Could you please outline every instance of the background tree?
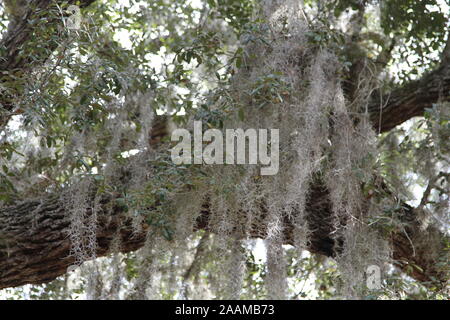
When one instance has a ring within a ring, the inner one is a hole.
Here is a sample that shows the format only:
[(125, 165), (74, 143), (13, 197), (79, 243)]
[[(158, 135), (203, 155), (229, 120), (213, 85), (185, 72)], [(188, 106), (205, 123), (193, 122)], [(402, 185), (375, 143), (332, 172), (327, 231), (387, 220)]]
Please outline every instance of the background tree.
[[(2, 6), (0, 54), (0, 288), (35, 285), (4, 291), (2, 295), (38, 298), (67, 298), (79, 294), (92, 298), (264, 298), (334, 297), (448, 298), (449, 137), (450, 44), (448, 34), (449, 8), (444, 1), (383, 0), (287, 1), (69, 1), (6, 1)], [(206, 128), (280, 128), (280, 171), (276, 176), (260, 176), (257, 165), (175, 166), (170, 159), (170, 130), (175, 126), (191, 128), (193, 120), (201, 120)], [(365, 272), (370, 265), (380, 266), (383, 276), (382, 288), (376, 291), (367, 289)], [(69, 4), (81, 7), (81, 27), (71, 28)], [(260, 262), (255, 256), (255, 238), (265, 239), (266, 259)], [(65, 273), (82, 265), (73, 278)]]

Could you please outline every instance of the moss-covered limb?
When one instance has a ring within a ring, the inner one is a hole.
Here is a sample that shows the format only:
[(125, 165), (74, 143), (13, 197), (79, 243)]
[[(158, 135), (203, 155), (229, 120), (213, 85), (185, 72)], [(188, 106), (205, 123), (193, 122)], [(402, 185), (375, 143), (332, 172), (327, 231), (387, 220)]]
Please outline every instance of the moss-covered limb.
[[(0, 288), (48, 282), (65, 273), (70, 265), (74, 263), (74, 257), (69, 256), (71, 244), (69, 236), (70, 230), (70, 221), (63, 202), (56, 196), (39, 201), (29, 200), (0, 210), (0, 236), (1, 240), (0, 253)], [(392, 232), (390, 236), (393, 244), (394, 258), (402, 268), (418, 281), (445, 281), (448, 277), (442, 269), (442, 257), (437, 254), (444, 252), (445, 238), (437, 229), (431, 226), (425, 231), (421, 230), (419, 222), (412, 218), (414, 209), (406, 205), (402, 216), (408, 217), (406, 227)], [(105, 196), (101, 201), (101, 209), (98, 214), (97, 241), (97, 257), (104, 256), (110, 252), (114, 237), (119, 232), (121, 239), (121, 252), (137, 250), (145, 244), (145, 235), (148, 225), (144, 225), (141, 233), (137, 234), (133, 233), (132, 222), (129, 215), (124, 212), (124, 207), (119, 205), (113, 196)], [(330, 234), (330, 227), (324, 222), (330, 214), (326, 191), (322, 188), (313, 188), (307, 208), (309, 223), (314, 229), (308, 243), (310, 252), (333, 256), (334, 241)], [(209, 219), (211, 214), (206, 203), (196, 221), (195, 229), (209, 230)], [(289, 219), (285, 219), (285, 243), (294, 244), (294, 228)], [(253, 237), (265, 238), (267, 229), (259, 227), (251, 230), (249, 234)]]
[[(56, 196), (38, 201), (32, 200), (0, 210), (0, 233), (2, 240), (0, 248), (0, 288), (19, 286), (27, 283), (36, 284), (50, 281), (58, 276), (66, 273), (68, 267), (74, 263), (74, 257), (69, 255), (71, 246), (69, 235), (70, 231), (69, 215), (65, 211), (65, 206)], [(109, 210), (110, 202), (115, 200), (104, 198), (103, 203), (104, 211), (98, 216), (97, 241), (97, 256), (103, 256), (108, 254), (119, 225), (121, 238), (121, 252), (133, 251), (141, 247), (145, 240), (144, 234), (136, 234), (132, 232), (131, 221), (118, 207), (113, 207), (113, 210)]]
[(450, 101), (450, 60), (443, 60), (442, 64), (436, 69), (426, 74), (421, 78), (396, 89), (389, 93), (385, 94), (378, 92), (374, 93), (369, 109), (370, 117), (375, 129), (379, 132), (386, 132), (391, 130), (398, 125), (416, 116), (420, 116), (424, 114), (426, 108), (430, 108), (439, 101)]

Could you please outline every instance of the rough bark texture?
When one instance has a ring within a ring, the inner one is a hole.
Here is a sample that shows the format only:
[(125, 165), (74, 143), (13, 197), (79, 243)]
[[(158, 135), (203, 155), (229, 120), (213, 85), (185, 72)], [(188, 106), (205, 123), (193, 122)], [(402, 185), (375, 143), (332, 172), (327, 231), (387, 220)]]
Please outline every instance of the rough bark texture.
[[(53, 197), (39, 201), (26, 201), (13, 207), (0, 211), (0, 288), (12, 287), (30, 283), (36, 284), (50, 281), (67, 271), (67, 267), (74, 263), (74, 258), (69, 255), (71, 243), (68, 237), (70, 222), (64, 207), (58, 198)], [(135, 250), (141, 247), (145, 240), (144, 234), (132, 234), (130, 222), (117, 208), (113, 207), (112, 210), (106, 210), (99, 214), (97, 239), (98, 243), (97, 256), (103, 256), (108, 254), (111, 242), (119, 230), (122, 242), (121, 252), (127, 252)]]
[(433, 103), (437, 103), (438, 99), (442, 101), (446, 101), (450, 100), (450, 66), (448, 62), (444, 61), (441, 66), (421, 78), (395, 90), (388, 94), (383, 96), (379, 93), (374, 94), (372, 103), (369, 110), (372, 122), (379, 132), (385, 132), (390, 130), (409, 119), (416, 116), (421, 116), (426, 108), (431, 108)]
[[(35, 284), (50, 281), (63, 274), (74, 261), (70, 255), (70, 241), (68, 237), (70, 221), (57, 195), (41, 200), (26, 200), (21, 203), (0, 210), (0, 288), (12, 287), (30, 283)], [(391, 129), (414, 116), (422, 115), (424, 110), (440, 99), (449, 101), (450, 83), (449, 64), (450, 56), (448, 47), (443, 56), (442, 66), (422, 78), (394, 91), (380, 99), (380, 95), (375, 95), (370, 108), (371, 118), (374, 126), (382, 133)], [(391, 233), (395, 260), (405, 269), (412, 264), (419, 266), (423, 270), (413, 269), (412, 276), (421, 281), (428, 281), (431, 276), (445, 281), (445, 276), (437, 270), (435, 266), (437, 255), (427, 250), (429, 241), (442, 242), (443, 236), (433, 226), (422, 232), (419, 224), (415, 219), (414, 209), (406, 206), (402, 214), (407, 224), (406, 230), (398, 230)], [(105, 198), (102, 202), (104, 210), (99, 213), (97, 236), (97, 257), (108, 254), (112, 239), (119, 233), (121, 238), (121, 252), (130, 252), (144, 245), (144, 234), (133, 235), (129, 219), (120, 207), (112, 205), (114, 198)], [(4, 54), (0, 63), (0, 70), (4, 71), (3, 77), (19, 71), (23, 72), (34, 66), (36, 62), (25, 58), (19, 58), (18, 51), (20, 47), (26, 47), (33, 34), (33, 26), (29, 23), (30, 19), (41, 11), (47, 9), (51, 1), (47, 0), (36, 0), (31, 2), (34, 9), (5, 34), (1, 42)], [(335, 248), (334, 240), (330, 238), (330, 227), (325, 221), (330, 215), (330, 205), (327, 190), (319, 186), (313, 186), (307, 207), (309, 213), (308, 222), (314, 230), (309, 245), (311, 252), (332, 256)], [(0, 119), (0, 128), (15, 111), (10, 98), (0, 94), (0, 101), (7, 112)], [(196, 229), (208, 229), (209, 209), (206, 204), (197, 221)], [(293, 242), (293, 226), (286, 220), (285, 231), (287, 244)], [(253, 230), (252, 237), (264, 237), (266, 230)], [(82, 0), (81, 7), (90, 4), (95, 0)], [(40, 64), (46, 59), (45, 55), (39, 59)]]
[[(28, 200), (16, 205), (0, 210), (0, 289), (28, 284), (37, 284), (50, 281), (65, 273), (68, 267), (74, 263), (74, 258), (70, 256), (70, 240), (68, 236), (70, 224), (69, 218), (62, 202), (56, 196), (41, 200)], [(431, 242), (435, 243), (441, 241), (443, 237), (437, 229), (430, 227), (425, 231), (420, 229), (420, 225), (414, 218), (414, 209), (406, 205), (402, 213), (407, 233), (402, 229), (391, 233), (395, 259), (403, 269), (415, 265), (421, 269), (411, 268), (413, 278), (422, 281), (430, 281), (431, 277), (445, 281), (445, 276), (435, 266), (440, 250), (430, 251), (428, 245)], [(97, 257), (107, 255), (114, 238), (120, 233), (121, 245), (121, 252), (133, 251), (143, 246), (145, 241), (146, 224), (141, 234), (133, 234), (131, 221), (120, 206), (115, 206), (113, 196), (102, 200), (102, 209), (98, 215), (97, 250)], [(331, 208), (326, 189), (317, 185), (312, 188), (307, 206), (308, 224), (313, 231), (308, 248), (311, 252), (333, 257), (335, 248), (334, 240), (330, 236), (331, 224), (326, 223)], [(197, 219), (197, 223), (193, 231), (201, 229), (209, 230), (209, 210), (207, 204)], [(285, 219), (285, 243), (294, 245), (293, 227), (290, 221)], [(267, 232), (265, 228), (251, 229), (251, 236), (264, 238)], [(433, 247), (438, 248), (434, 243)]]

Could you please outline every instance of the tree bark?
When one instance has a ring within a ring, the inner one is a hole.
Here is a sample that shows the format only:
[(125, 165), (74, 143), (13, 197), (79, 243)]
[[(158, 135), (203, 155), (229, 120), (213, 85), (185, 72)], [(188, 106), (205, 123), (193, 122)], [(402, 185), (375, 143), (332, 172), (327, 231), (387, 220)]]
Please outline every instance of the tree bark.
[(372, 102), (369, 108), (370, 117), (375, 129), (380, 133), (389, 131), (398, 125), (414, 117), (423, 115), (426, 108), (432, 108), (433, 104), (439, 101), (450, 101), (450, 63), (445, 59), (442, 64), (436, 69), (420, 78), (419, 80), (413, 81), (384, 95), (377, 91), (373, 96)]
[[(0, 211), (0, 288), (19, 286), (25, 284), (37, 284), (50, 281), (67, 272), (67, 268), (75, 262), (74, 257), (69, 255), (71, 245), (69, 237), (70, 220), (64, 206), (56, 196), (39, 201), (30, 200)], [(108, 254), (111, 242), (118, 234), (121, 238), (121, 252), (127, 252), (137, 250), (145, 243), (145, 233), (134, 234), (130, 224), (132, 222), (115, 206), (112, 210), (105, 210), (98, 216), (97, 239), (97, 248), (96, 253), (98, 257)], [(104, 204), (111, 199), (104, 199)]]
[[(70, 220), (63, 203), (57, 196), (41, 200), (28, 200), (16, 205), (0, 210), (0, 289), (28, 284), (37, 284), (50, 281), (67, 272), (67, 268), (76, 261), (70, 254), (71, 243), (69, 238)], [(406, 228), (391, 233), (394, 254), (394, 258), (404, 270), (410, 269), (410, 275), (420, 281), (431, 281), (433, 277), (442, 283), (446, 280), (446, 275), (436, 265), (439, 258), (438, 253), (444, 249), (443, 236), (433, 225), (426, 230), (420, 230), (420, 223), (414, 219), (414, 209), (405, 204), (402, 213)], [(105, 196), (101, 202), (102, 208), (98, 214), (96, 257), (108, 255), (113, 239), (119, 235), (121, 244), (120, 251), (124, 253), (136, 250), (144, 245), (148, 226), (144, 222), (142, 232), (134, 234), (130, 217), (125, 213), (122, 206), (116, 205), (114, 196)], [(327, 218), (332, 214), (327, 189), (313, 185), (307, 205), (307, 221), (312, 232), (307, 249), (311, 252), (333, 257), (336, 249), (335, 240), (331, 237), (332, 223), (327, 223)], [(209, 229), (210, 208), (206, 205), (198, 217), (193, 232), (200, 229), (215, 231)], [(294, 244), (294, 228), (290, 220), (286, 218), (284, 222), (284, 243)], [(250, 229), (250, 236), (264, 238), (268, 232), (265, 228)], [(429, 243), (433, 243), (434, 251), (430, 250)]]

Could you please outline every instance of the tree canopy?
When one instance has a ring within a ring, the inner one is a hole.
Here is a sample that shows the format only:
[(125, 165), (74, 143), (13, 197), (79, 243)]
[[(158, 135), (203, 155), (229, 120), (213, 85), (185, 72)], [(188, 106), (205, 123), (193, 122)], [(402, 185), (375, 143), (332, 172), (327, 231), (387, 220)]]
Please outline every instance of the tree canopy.
[[(450, 6), (446, 0), (183, 0), (6, 0), (0, 6), (0, 261), (0, 298), (64, 299), (73, 298), (110, 299), (267, 299), (338, 299), (448, 299), (449, 262), (450, 146)], [(276, 175), (260, 175), (260, 165), (175, 164), (171, 159), (171, 134), (175, 128), (193, 129), (194, 121), (201, 121), (204, 129), (279, 129), (279, 169)], [(370, 286), (374, 266), (381, 274), (379, 286)]]

